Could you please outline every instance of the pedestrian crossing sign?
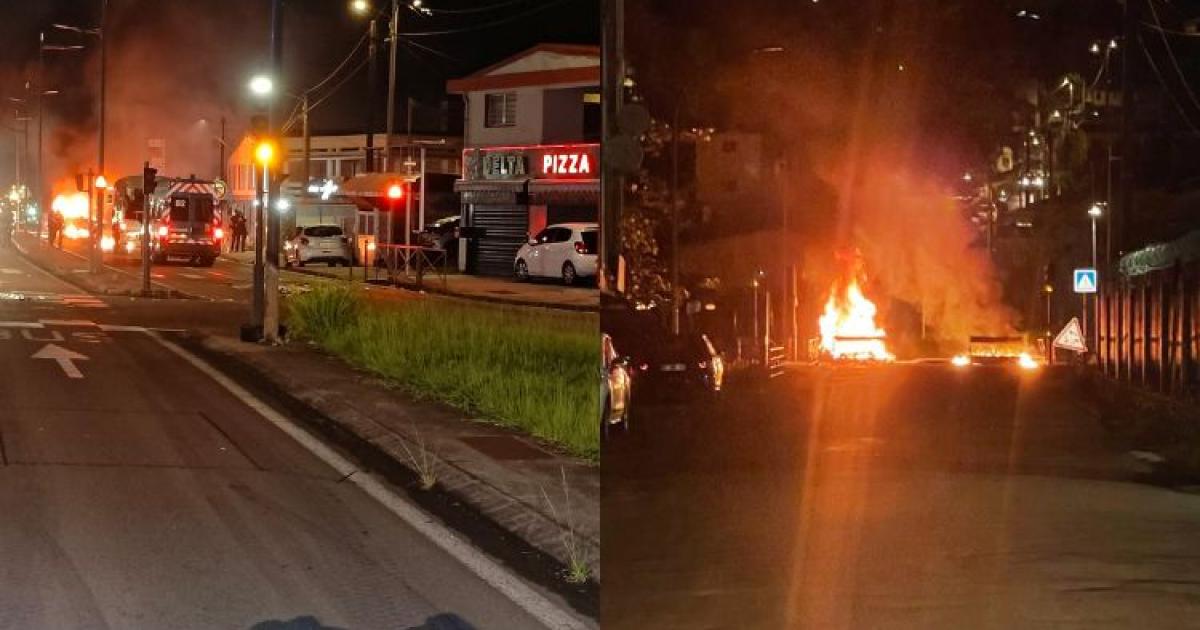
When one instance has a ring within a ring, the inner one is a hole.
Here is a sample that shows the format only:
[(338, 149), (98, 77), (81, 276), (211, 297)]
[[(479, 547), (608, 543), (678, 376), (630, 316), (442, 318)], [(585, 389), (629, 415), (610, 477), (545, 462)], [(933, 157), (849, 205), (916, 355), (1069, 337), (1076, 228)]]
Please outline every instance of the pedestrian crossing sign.
[(1054, 339), (1052, 346), (1081, 353), (1087, 352), (1087, 347), (1083, 336), (1082, 329), (1078, 317), (1073, 317)]
[(1097, 293), (1097, 271), (1093, 268), (1080, 268), (1074, 270), (1074, 292), (1082, 294), (1093, 293)]

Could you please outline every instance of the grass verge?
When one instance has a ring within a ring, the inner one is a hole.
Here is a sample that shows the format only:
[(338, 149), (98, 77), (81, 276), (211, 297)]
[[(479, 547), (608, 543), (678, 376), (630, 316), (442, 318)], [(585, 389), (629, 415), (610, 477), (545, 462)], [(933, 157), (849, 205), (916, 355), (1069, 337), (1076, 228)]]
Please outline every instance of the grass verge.
[(290, 329), (353, 364), (384, 376), (416, 396), (432, 398), (505, 426), (516, 428), (558, 445), (575, 454), (595, 461), (599, 453), (598, 408), (599, 390), (595, 372), (598, 355), (598, 316), (591, 313), (566, 313), (488, 304), (466, 304), (433, 299), (421, 299), (383, 305), (370, 304), (356, 289), (338, 285), (323, 285), (288, 299)]

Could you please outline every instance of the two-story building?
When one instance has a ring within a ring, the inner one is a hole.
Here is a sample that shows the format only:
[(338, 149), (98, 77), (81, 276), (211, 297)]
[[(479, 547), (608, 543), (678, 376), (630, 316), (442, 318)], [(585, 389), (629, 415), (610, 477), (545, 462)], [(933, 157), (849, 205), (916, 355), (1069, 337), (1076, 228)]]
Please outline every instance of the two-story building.
[(448, 81), (447, 92), (463, 95), (465, 109), (462, 179), (454, 184), (460, 198), (466, 248), (460, 246), (460, 268), (465, 272), (489, 275), (512, 275), (515, 253), (528, 238), (553, 222), (599, 222), (601, 110), (600, 103), (600, 48), (595, 46), (542, 44), (460, 79)]
[[(412, 190), (404, 209), (421, 209), (420, 216), (407, 217), (411, 228), (420, 229), (422, 221), (430, 221), (457, 212), (458, 204), (451, 182), (461, 174), (462, 144), (457, 136), (392, 134), (392, 174), (373, 173), (366, 163), (366, 134), (312, 135), (309, 144), (308, 182), (301, 182), (304, 162), (303, 137), (288, 136), (282, 140), (282, 182), (279, 196), (292, 217), (306, 205), (313, 206), (315, 215), (334, 223), (341, 223), (346, 230), (361, 235), (376, 235), (381, 230), (399, 233), (383, 239), (401, 241), (406, 217), (397, 217), (377, 228), (375, 219), (386, 220), (377, 211), (385, 203), (383, 193), (389, 177), (405, 182)], [(228, 201), (232, 210), (241, 212), (250, 222), (250, 235), (254, 235), (255, 185), (254, 137), (246, 136), (233, 150), (227, 164)], [(386, 134), (379, 133), (373, 139), (377, 162), (381, 162), (381, 150)], [(421, 173), (425, 174), (425, 186), (421, 185)], [(421, 204), (423, 190), (426, 203)]]

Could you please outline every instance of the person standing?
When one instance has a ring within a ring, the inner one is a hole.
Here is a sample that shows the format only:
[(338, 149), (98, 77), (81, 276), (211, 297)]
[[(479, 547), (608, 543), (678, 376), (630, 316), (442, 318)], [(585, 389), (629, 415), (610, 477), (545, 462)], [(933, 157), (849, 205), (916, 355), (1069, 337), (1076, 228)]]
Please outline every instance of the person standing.
[(236, 252), (244, 251), (247, 232), (246, 220), (240, 211), (234, 213), (231, 219), (233, 238), (231, 245), (231, 251)]
[(48, 218), (48, 236), (50, 245), (61, 249), (62, 245), (62, 232), (64, 223), (64, 219), (60, 210), (53, 210)]

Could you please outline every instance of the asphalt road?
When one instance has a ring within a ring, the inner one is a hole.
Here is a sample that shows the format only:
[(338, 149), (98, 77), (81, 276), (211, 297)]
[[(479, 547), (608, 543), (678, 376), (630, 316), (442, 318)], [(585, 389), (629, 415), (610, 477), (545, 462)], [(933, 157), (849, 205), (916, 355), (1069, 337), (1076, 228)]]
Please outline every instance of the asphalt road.
[(311, 618), (317, 624), (288, 627), (385, 628), (537, 628), (540, 624), (488, 582), (335, 471), (210, 378), (175, 355), (148, 333), (113, 326), (160, 326), (166, 323), (232, 321), (240, 310), (207, 303), (90, 297), (32, 267), (10, 250), (0, 249), (0, 515), (0, 628), (249, 628), (264, 622)]
[(895, 365), (864, 369), (805, 369), (761, 385), (731, 386), (719, 403), (643, 404), (634, 417), (632, 431), (609, 442), (603, 455), (603, 544), (606, 576), (601, 605), (604, 629), (803, 628), (942, 629), (983, 628), (1199, 628), (1200, 617), (1200, 496), (1144, 484), (1138, 463), (1103, 431), (1070, 373), (1046, 370), (1034, 375), (942, 365)]

